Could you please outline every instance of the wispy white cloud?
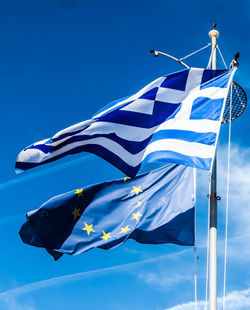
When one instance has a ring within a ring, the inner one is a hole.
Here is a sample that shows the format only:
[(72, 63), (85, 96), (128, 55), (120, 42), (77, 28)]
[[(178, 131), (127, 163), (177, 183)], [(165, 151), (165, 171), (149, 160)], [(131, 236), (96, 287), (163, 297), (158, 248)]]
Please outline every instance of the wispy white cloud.
[(0, 299), (5, 300), (5, 301), (16, 296), (29, 292), (40, 289), (50, 287), (50, 286), (62, 284), (71, 281), (75, 281), (83, 278), (95, 276), (100, 275), (105, 273), (114, 272), (124, 271), (134, 267), (158, 261), (163, 260), (167, 258), (173, 258), (178, 257), (184, 254), (193, 251), (190, 249), (186, 249), (184, 250), (152, 258), (126, 264), (103, 268), (100, 269), (83, 272), (66, 275), (40, 281), (35, 282), (25, 285), (0, 293)]
[(42, 169), (28, 172), (25, 173), (20, 175), (14, 179), (8, 181), (1, 184), (0, 185), (0, 191), (27, 181), (34, 178), (48, 175), (49, 174), (54, 173), (61, 170), (63, 168), (71, 167), (72, 166), (79, 163), (84, 162), (95, 157), (91, 154), (87, 154), (89, 155), (84, 155), (81, 157), (67, 161), (67, 162), (60, 163), (54, 166), (48, 167), (46, 169)]
[(184, 275), (183, 273), (177, 272), (179, 273), (170, 274), (169, 270), (165, 271), (153, 272), (143, 272), (139, 273), (138, 277), (146, 283), (155, 287), (158, 287), (163, 289), (166, 290), (175, 286), (179, 283), (183, 283), (187, 281), (192, 282), (194, 281), (194, 277), (193, 274), (189, 275)]
[[(245, 310), (249, 309), (250, 305), (250, 288), (249, 288), (245, 290), (236, 290), (229, 293), (226, 297), (226, 309), (229, 310)], [(194, 301), (190, 301), (190, 302), (179, 304), (173, 307), (167, 308), (164, 310), (193, 310), (195, 307), (195, 303)], [(205, 301), (198, 301), (197, 306), (197, 310), (204, 310), (205, 304), (206, 306)], [(221, 297), (219, 298), (218, 299), (218, 309), (222, 309), (222, 297)]]

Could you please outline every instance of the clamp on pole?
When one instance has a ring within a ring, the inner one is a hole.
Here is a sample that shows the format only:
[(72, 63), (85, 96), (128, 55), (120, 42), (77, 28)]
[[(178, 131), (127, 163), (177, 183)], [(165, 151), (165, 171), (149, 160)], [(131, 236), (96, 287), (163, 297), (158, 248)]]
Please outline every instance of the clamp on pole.
[(241, 53), (237, 52), (234, 57), (234, 58), (231, 63), (230, 65), (230, 69), (235, 68), (233, 67), (238, 67), (239, 65), (238, 59), (240, 55), (240, 54)]
[(207, 198), (212, 199), (221, 200), (221, 197), (216, 195), (217, 194), (207, 194)]

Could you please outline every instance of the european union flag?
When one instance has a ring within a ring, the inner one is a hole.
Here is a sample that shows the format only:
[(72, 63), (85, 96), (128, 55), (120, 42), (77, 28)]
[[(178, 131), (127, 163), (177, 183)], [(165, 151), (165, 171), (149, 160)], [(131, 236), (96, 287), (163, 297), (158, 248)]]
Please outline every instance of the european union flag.
[(22, 227), (19, 234), (24, 242), (39, 247), (45, 248), (56, 260), (64, 253), (75, 255), (94, 248), (109, 249), (122, 244), (128, 239), (133, 239), (138, 242), (151, 244), (172, 243), (182, 245), (194, 245), (194, 173), (193, 168), (174, 164), (170, 164), (164, 167), (136, 177), (132, 180), (128, 177), (120, 180), (106, 182), (75, 190), (55, 197), (49, 200), (38, 209), (27, 214), (27, 221)]

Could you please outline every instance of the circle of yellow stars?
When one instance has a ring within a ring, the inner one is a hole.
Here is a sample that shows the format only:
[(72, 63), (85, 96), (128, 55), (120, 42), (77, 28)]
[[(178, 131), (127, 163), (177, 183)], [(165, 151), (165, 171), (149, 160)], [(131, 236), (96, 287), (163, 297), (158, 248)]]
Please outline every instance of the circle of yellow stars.
[[(89, 224), (89, 226), (86, 222), (84, 223), (85, 227), (82, 228), (83, 231), (87, 231), (86, 232), (88, 236), (93, 232), (95, 232), (95, 230), (93, 228), (93, 224)], [(131, 193), (135, 193), (136, 196), (143, 192), (143, 191), (140, 185), (139, 187), (133, 186)], [(80, 219), (81, 215), (80, 212), (80, 208), (74, 208), (74, 210), (72, 213), (73, 216), (75, 221), (79, 216)], [(132, 220), (136, 220), (137, 223), (142, 215), (139, 210), (138, 212), (134, 213), (132, 213)], [(111, 232), (107, 233), (104, 231), (103, 230), (103, 234), (100, 238), (106, 241), (110, 238), (111, 238)], [(121, 234), (123, 234), (129, 232), (131, 229), (128, 224), (126, 227), (121, 227), (120, 235)], [(83, 197), (83, 189), (77, 189), (75, 192), (77, 195), (78, 200), (82, 195)], [(141, 207), (142, 203), (141, 201), (137, 201), (137, 206), (136, 204), (135, 208)], [(124, 179), (124, 183), (125, 182), (131, 179), (130, 177), (125, 177)]]

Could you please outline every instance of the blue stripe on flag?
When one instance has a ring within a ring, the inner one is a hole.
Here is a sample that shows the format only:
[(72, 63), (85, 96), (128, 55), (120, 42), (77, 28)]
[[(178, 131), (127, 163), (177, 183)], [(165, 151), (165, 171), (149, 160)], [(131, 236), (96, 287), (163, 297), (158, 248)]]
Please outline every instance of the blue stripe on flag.
[(204, 97), (200, 97), (195, 99), (192, 107), (190, 118), (191, 119), (205, 119), (218, 121), (220, 120), (221, 110), (223, 105), (224, 99), (225, 98), (217, 99), (212, 99)]
[(123, 110), (116, 110), (104, 116), (101, 116), (98, 120), (107, 122), (127, 125), (134, 126), (142, 128), (150, 128), (158, 125), (165, 121), (168, 117), (172, 115), (173, 112), (179, 107), (180, 103), (174, 104), (166, 102), (155, 101), (153, 115), (149, 115), (140, 113)]
[(191, 156), (187, 156), (180, 153), (175, 152), (171, 151), (158, 151), (148, 154), (144, 159), (142, 165), (142, 167), (146, 165), (148, 163), (160, 163), (175, 162), (182, 165), (189, 166), (202, 169), (209, 170), (212, 160), (211, 158), (203, 158)]
[(79, 129), (79, 130), (67, 132), (68, 133), (64, 133), (55, 138), (52, 138), (51, 142), (53, 143), (54, 142), (58, 141), (62, 139), (65, 139), (67, 137), (72, 137), (70, 136), (78, 134), (82, 131), (86, 129), (88, 129), (86, 128), (90, 126), (89, 125), (84, 128)]
[(138, 166), (133, 167), (129, 165), (125, 162), (117, 155), (106, 148), (96, 144), (87, 144), (89, 145), (84, 145), (73, 148), (68, 151), (64, 152), (61, 154), (48, 159), (43, 161), (39, 163), (35, 162), (16, 162), (16, 167), (14, 168), (24, 171), (44, 164), (52, 162), (61, 158), (62, 158), (67, 155), (76, 154), (82, 152), (89, 152), (98, 156), (102, 158), (110, 163), (115, 166), (119, 167), (120, 170), (126, 174), (131, 176), (135, 176), (139, 170), (141, 165), (142, 164), (136, 165)]
[(200, 89), (210, 88), (211, 87), (215, 87), (226, 88), (228, 83), (228, 80), (232, 72), (232, 70), (206, 70), (208, 69), (204, 70), (202, 80)]
[(51, 152), (54, 152), (60, 149), (65, 146), (69, 145), (73, 143), (83, 141), (87, 141), (96, 138), (106, 138), (111, 140), (117, 143), (123, 147), (126, 150), (132, 154), (136, 154), (144, 149), (148, 144), (150, 142), (151, 136), (142, 141), (136, 142), (138, 141), (129, 141), (125, 139), (119, 137), (115, 134), (113, 133), (109, 133), (111, 134), (104, 134), (84, 135), (74, 136), (63, 142), (55, 146), (51, 146)]
[(175, 73), (168, 76), (166, 76), (166, 78), (161, 85), (161, 87), (167, 88), (174, 89), (182, 91), (185, 91), (186, 85), (187, 80), (190, 69), (186, 70), (183, 70), (185, 71)]

